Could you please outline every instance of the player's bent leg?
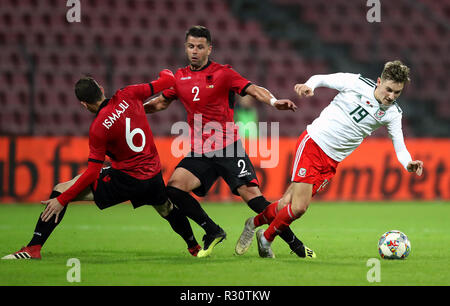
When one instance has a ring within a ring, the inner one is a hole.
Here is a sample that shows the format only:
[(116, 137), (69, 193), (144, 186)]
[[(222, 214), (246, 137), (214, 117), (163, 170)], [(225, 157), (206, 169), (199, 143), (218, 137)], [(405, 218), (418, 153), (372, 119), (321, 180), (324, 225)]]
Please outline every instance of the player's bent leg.
[(312, 198), (313, 186), (312, 184), (304, 183), (293, 183), (291, 208), (294, 215), (293, 217), (297, 219), (301, 217), (306, 211), (310, 203)]
[(184, 168), (180, 167), (179, 167), (174, 170), (174, 171), (167, 184), (167, 186), (170, 186), (181, 190), (185, 192), (190, 192), (195, 189), (201, 186), (201, 183), (199, 179), (192, 173), (188, 170)]
[[(310, 204), (312, 198), (313, 186), (312, 184), (300, 183), (293, 183), (292, 194), (292, 201), (291, 210), (295, 217), (295, 219), (300, 218), (306, 211)], [(315, 252), (311, 249), (304, 245), (303, 244), (301, 249), (299, 249), (297, 255), (304, 258), (316, 258)]]
[[(41, 259), (41, 249), (57, 225), (59, 225), (65, 214), (67, 207), (66, 205), (63, 210), (59, 214), (58, 218), (58, 222), (55, 222), (57, 216), (53, 216), (49, 221), (45, 222), (41, 219), (42, 214), (40, 214), (35, 227), (32, 238), (29, 243), (18, 251), (12, 254), (3, 257), (2, 259)], [(57, 184), (53, 189), (49, 199), (55, 198), (72, 186), (81, 175), (79, 175), (71, 180), (67, 182)]]
[(153, 205), (153, 207), (158, 213), (161, 217), (166, 218), (173, 209), (174, 207), (170, 200), (167, 200), (164, 204), (160, 205)]
[[(255, 228), (264, 224), (270, 224), (275, 218), (278, 211), (291, 202), (292, 196), (293, 184), (291, 184), (286, 191), (281, 199), (271, 204), (262, 196), (258, 186), (251, 186), (245, 185), (238, 188), (239, 194), (245, 199), (249, 199), (248, 204), (250, 208), (259, 213), (256, 217), (247, 219), (242, 232), (235, 247), (235, 252), (238, 256), (244, 254), (250, 248), (254, 236)], [(289, 227), (279, 234), (280, 236), (289, 246), (292, 252), (303, 258), (304, 254), (303, 242), (299, 239), (295, 235)], [(264, 209), (259, 211), (255, 207), (264, 207)], [(265, 203), (255, 204), (256, 201)]]
[(182, 214), (179, 209), (170, 202), (168, 199), (164, 204), (160, 205), (155, 205), (153, 206), (160, 215), (162, 217), (168, 221), (174, 231), (183, 238), (187, 245), (189, 253), (193, 256), (197, 256), (198, 253), (201, 249), (200, 245), (198, 244), (196, 240), (189, 222), (185, 215)]
[(287, 189), (280, 200), (278, 202), (278, 211), (280, 210), (289, 203), (293, 202), (292, 201), (292, 199), (293, 183), (291, 183), (288, 187)]
[(306, 210), (311, 200), (312, 194), (312, 184), (299, 183), (295, 183), (292, 192), (292, 203), (287, 205), (281, 210), (277, 214), (274, 220), (270, 224), (268, 228), (264, 233), (264, 238), (270, 243), (274, 240), (276, 236), (288, 229), (291, 223), (295, 220), (299, 218)]
[(211, 254), (215, 246), (226, 238), (226, 234), (224, 230), (213, 221), (203, 209), (200, 204), (189, 192), (201, 186), (200, 179), (188, 170), (179, 166), (174, 172), (168, 183), (167, 189), (167, 193), (170, 199), (181, 211), (185, 215), (202, 227), (206, 232), (203, 237), (204, 245), (203, 249), (198, 252), (197, 257), (206, 257)]

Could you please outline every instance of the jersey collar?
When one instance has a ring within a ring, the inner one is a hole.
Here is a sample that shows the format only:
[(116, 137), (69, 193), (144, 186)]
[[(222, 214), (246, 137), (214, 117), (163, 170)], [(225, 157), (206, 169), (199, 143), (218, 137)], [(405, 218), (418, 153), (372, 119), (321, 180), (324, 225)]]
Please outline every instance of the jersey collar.
[(106, 107), (110, 100), (111, 99), (105, 99), (101, 104), (96, 114), (97, 117), (102, 108)]
[(196, 72), (204, 70), (208, 67), (209, 67), (212, 62), (210, 61), (212, 60), (208, 60), (207, 64), (200, 69), (198, 70), (192, 70), (191, 66), (189, 64), (189, 68), (191, 72)]

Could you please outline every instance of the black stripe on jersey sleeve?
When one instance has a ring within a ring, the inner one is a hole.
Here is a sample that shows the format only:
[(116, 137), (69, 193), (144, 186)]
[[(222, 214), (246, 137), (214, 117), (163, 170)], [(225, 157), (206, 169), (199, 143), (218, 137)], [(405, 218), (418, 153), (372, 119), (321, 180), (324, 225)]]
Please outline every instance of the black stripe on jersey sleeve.
[(89, 157), (88, 162), (100, 163), (103, 164), (103, 161), (98, 160), (90, 158)]
[(361, 77), (359, 77), (359, 79), (371, 87), (374, 87), (375, 85), (376, 84), (372, 81), (368, 79)]
[(161, 93), (161, 95), (165, 100), (169, 101), (172, 99), (170, 99), (163, 94), (165, 93)]
[(239, 94), (241, 95), (239, 96), (245, 96), (246, 94), (246, 90), (250, 85), (251, 87), (252, 83), (250, 81), (241, 91)]
[(153, 96), (154, 94), (154, 89), (152, 84), (150, 82), (149, 84), (151, 91), (151, 95), (149, 96)]

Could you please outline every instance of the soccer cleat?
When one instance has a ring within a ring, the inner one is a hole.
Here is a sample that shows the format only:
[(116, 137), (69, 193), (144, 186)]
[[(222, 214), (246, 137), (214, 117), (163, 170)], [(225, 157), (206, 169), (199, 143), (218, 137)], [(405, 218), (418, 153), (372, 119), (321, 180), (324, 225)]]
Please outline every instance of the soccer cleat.
[(275, 256), (271, 248), (271, 243), (265, 239), (264, 234), (264, 229), (261, 229), (256, 232), (256, 236), (258, 244), (258, 248), (259, 256), (263, 258), (275, 258)]
[(298, 248), (294, 250), (292, 250), (291, 254), (294, 253), (298, 256), (302, 258), (309, 258), (313, 259), (316, 258), (316, 255), (314, 251), (306, 246), (303, 245)]
[(39, 245), (33, 245), (35, 246), (31, 246), (23, 247), (18, 251), (12, 254), (4, 256), (2, 259), (6, 260), (15, 259), (41, 259), (41, 253), (40, 255), (41, 246)]
[(199, 251), (202, 249), (200, 245), (197, 244), (196, 246), (189, 248), (188, 249), (189, 253), (193, 256), (195, 257), (197, 256)]
[(197, 257), (201, 258), (203, 257), (207, 257), (212, 253), (213, 249), (217, 244), (221, 242), (226, 238), (226, 234), (224, 230), (220, 228), (219, 227), (219, 232), (213, 235), (204, 234), (203, 238), (204, 244), (204, 248), (198, 252)]
[(246, 220), (243, 231), (240, 236), (238, 241), (235, 247), (235, 253), (238, 255), (242, 255), (247, 252), (252, 243), (256, 228), (255, 227), (253, 222), (254, 218), (255, 217), (251, 217)]

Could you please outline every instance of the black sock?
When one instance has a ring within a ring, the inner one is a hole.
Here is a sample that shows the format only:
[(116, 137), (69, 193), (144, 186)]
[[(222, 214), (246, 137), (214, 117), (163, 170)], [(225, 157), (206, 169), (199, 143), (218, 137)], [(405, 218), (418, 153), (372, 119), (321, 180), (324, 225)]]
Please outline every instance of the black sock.
[[(302, 241), (298, 239), (289, 227), (286, 229), (281, 233), (279, 235), (284, 241), (288, 243), (290, 247), (293, 251), (303, 245)], [(247, 203), (250, 208), (257, 213), (261, 213), (267, 206), (271, 204), (271, 203), (264, 198), (264, 196), (259, 196), (252, 199)]]
[(172, 203), (178, 207), (182, 213), (191, 219), (195, 222), (205, 230), (206, 234), (213, 234), (217, 233), (221, 228), (215, 223), (212, 220), (203, 209), (198, 201), (194, 198), (188, 193), (172, 186), (167, 186), (167, 193)]
[[(55, 221), (56, 216), (54, 214), (49, 221), (45, 222), (41, 220), (42, 212), (40, 215), (35, 228), (33, 236), (31, 240), (27, 246), (39, 245), (43, 246), (46, 241), (52, 232), (61, 221), (67, 209), (67, 204), (59, 215), (57, 224)], [(50, 196), (50, 199), (58, 197), (61, 193), (53, 190)]]
[(187, 244), (188, 248), (191, 248), (199, 244), (197, 243), (190, 224), (186, 216), (182, 214), (180, 210), (174, 204), (170, 214), (163, 218), (168, 221), (174, 231), (182, 237)]
[(259, 214), (260, 213), (269, 205), (271, 204), (270, 202), (266, 200), (264, 196), (258, 196), (248, 201), (247, 205), (255, 212)]

